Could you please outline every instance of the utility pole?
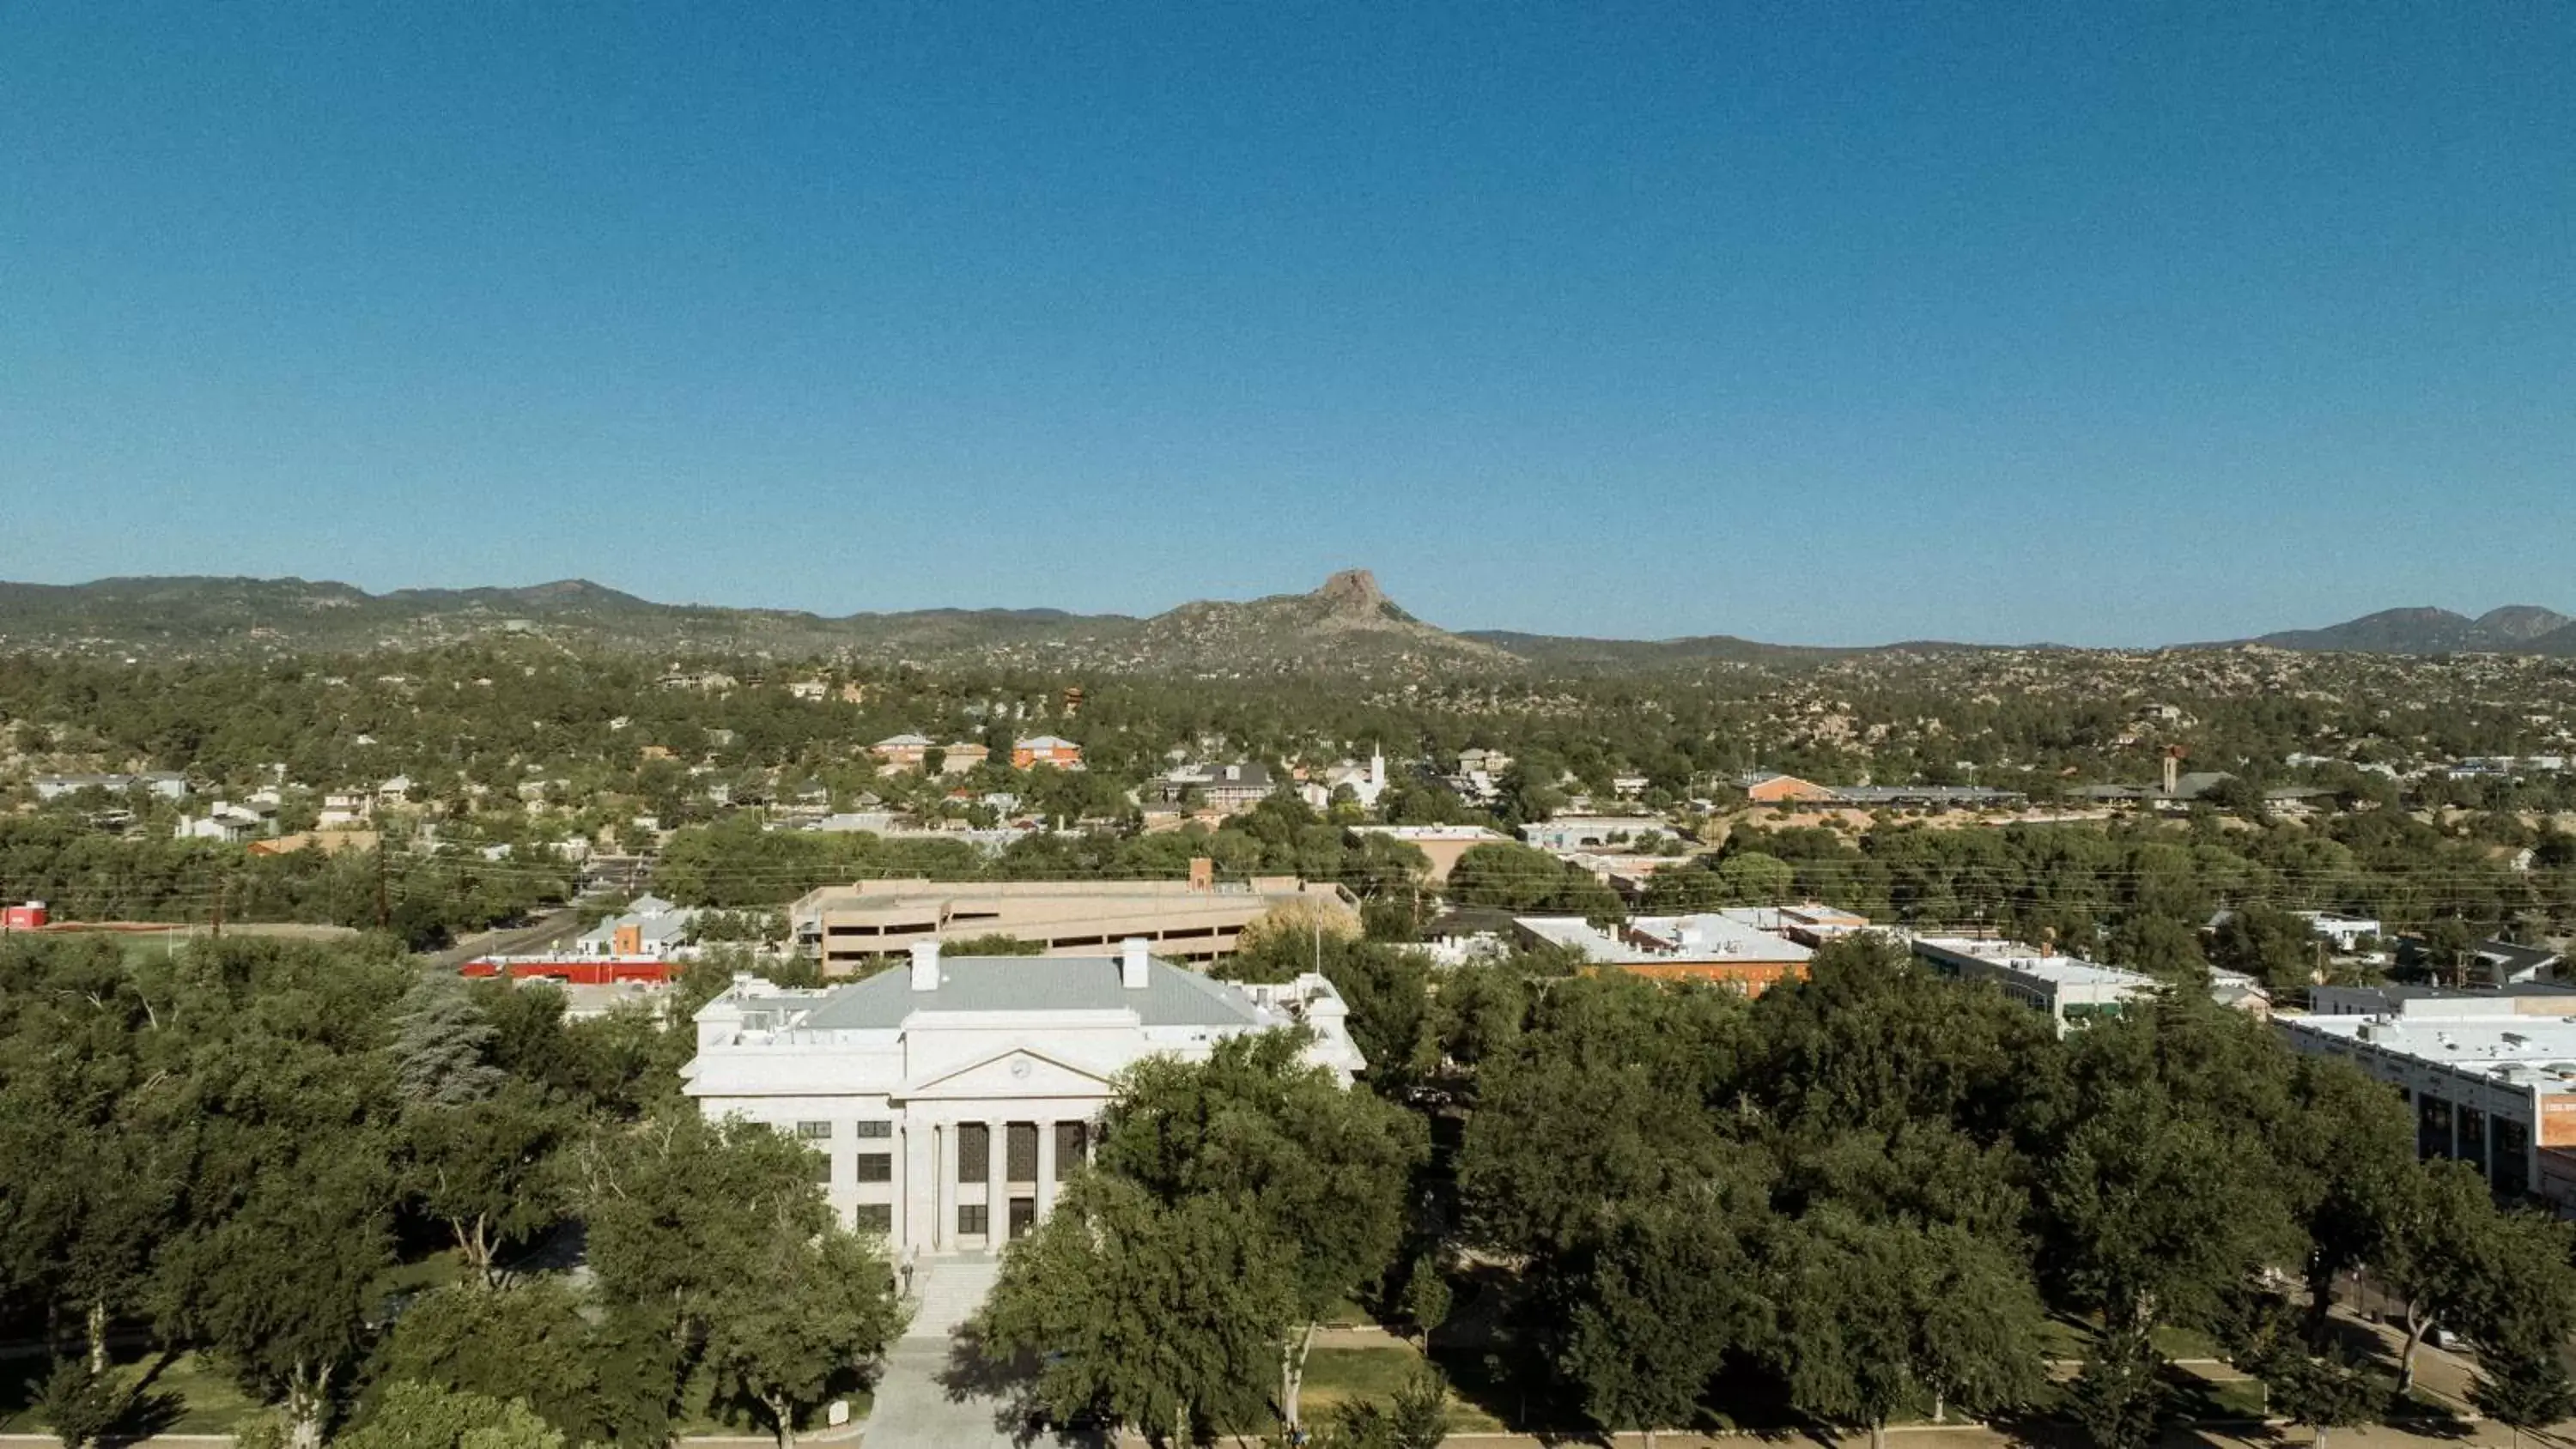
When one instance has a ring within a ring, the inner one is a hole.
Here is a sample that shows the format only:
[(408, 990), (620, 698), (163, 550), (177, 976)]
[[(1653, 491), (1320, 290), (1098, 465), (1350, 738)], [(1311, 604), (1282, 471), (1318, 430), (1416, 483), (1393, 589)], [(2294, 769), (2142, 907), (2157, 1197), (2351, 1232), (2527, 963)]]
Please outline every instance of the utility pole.
[(211, 924), (211, 937), (216, 940), (221, 940), (228, 877), (219, 871), (216, 877), (216, 887)]
[(389, 910), (386, 854), (383, 840), (380, 835), (375, 855), (376, 925), (379, 932), (387, 931), (389, 927)]

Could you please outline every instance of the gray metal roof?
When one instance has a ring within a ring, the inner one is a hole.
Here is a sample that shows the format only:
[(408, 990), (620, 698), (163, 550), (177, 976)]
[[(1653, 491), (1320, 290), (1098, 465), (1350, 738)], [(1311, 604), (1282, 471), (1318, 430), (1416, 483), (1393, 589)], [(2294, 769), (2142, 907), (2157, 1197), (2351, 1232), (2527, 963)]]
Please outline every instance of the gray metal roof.
[(1117, 957), (942, 956), (940, 987), (923, 993), (911, 990), (909, 963), (902, 962), (870, 979), (832, 990), (807, 1016), (802, 1026), (812, 1030), (894, 1028), (915, 1011), (1048, 1011), (1133, 1009), (1146, 1026), (1234, 1026), (1258, 1024), (1261, 1010), (1236, 987), (1159, 961), (1150, 963), (1147, 987), (1132, 992), (1121, 985), (1121, 963)]

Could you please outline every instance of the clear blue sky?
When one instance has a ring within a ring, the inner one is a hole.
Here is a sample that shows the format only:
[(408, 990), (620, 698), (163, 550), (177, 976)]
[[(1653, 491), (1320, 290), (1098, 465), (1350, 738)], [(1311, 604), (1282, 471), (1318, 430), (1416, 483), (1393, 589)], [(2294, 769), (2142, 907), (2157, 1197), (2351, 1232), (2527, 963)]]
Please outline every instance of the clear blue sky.
[(991, 603), (1128, 611), (1311, 587), (1335, 566), (1366, 565), (1413, 611), (1448, 626), (1844, 642), (1927, 636), (2127, 643), (2229, 636), (2403, 604), (2576, 606), (2576, 5), (2475, 3), (1186, 5), (36, 4), (10, 7), (0, 64), (0, 577), (66, 582), (112, 573), (291, 573), (380, 587), (590, 578), (660, 599), (848, 610)]

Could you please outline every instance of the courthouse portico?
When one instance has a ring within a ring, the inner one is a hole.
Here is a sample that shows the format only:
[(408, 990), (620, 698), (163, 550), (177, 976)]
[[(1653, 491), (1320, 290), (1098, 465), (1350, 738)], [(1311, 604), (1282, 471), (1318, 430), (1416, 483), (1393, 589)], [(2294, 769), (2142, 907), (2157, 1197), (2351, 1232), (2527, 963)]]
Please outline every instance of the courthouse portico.
[(943, 957), (935, 940), (914, 945), (908, 968), (821, 990), (790, 990), (743, 975), (696, 1014), (698, 1057), (684, 1070), (685, 1088), (710, 1118), (734, 1114), (794, 1134), (817, 1152), (816, 1174), (844, 1219), (921, 1255), (988, 1250), (1024, 1234), (1051, 1211), (1059, 1184), (1088, 1156), (1091, 1131), (1122, 1069), (1152, 1054), (1203, 1060), (1221, 1040), (1246, 1032), (1302, 1024), (1315, 1033), (1307, 1055), (1347, 1081), (1365, 1065), (1346, 1032), (1346, 1007), (1329, 982), (1313, 974), (1279, 985), (1226, 984), (1153, 958), (1147, 942), (1131, 939), (1112, 957)]

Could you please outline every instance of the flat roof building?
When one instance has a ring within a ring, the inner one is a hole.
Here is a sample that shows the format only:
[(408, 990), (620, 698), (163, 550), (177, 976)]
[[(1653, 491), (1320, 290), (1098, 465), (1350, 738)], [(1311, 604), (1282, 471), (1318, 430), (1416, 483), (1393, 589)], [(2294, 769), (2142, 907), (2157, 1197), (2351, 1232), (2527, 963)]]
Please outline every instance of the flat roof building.
[[(2276, 1018), (2275, 1024), (2292, 1048), (2308, 1054), (2335, 1057), (2402, 1091), (2414, 1113), (2419, 1156), (2457, 1159), (2476, 1167), (2502, 1196), (2537, 1195), (2564, 1206), (2576, 1205), (2576, 1014), (2576, 1000), (2558, 992), (2462, 992), (2431, 988), (2380, 988), (2383, 1010), (2325, 1009), (2305, 1016)], [(2336, 1009), (2365, 1004), (2356, 993), (2329, 998)]]
[(1645, 836), (1671, 834), (1671, 828), (1658, 817), (1644, 816), (1563, 815), (1519, 827), (1524, 842), (1537, 848), (1558, 852), (1569, 852), (1631, 842)]
[(1871, 928), (1871, 922), (1860, 914), (1814, 902), (1793, 905), (1720, 908), (1717, 915), (1785, 938), (1812, 948)]
[(1060, 1183), (1088, 1156), (1093, 1125), (1122, 1070), (1150, 1056), (1203, 1060), (1226, 1038), (1299, 1025), (1313, 1032), (1306, 1056), (1347, 1083), (1367, 1065), (1347, 1034), (1345, 1003), (1318, 974), (1275, 985), (1226, 984), (1155, 958), (1143, 940), (1129, 940), (1104, 953), (1053, 958), (944, 956), (937, 941), (922, 941), (906, 953), (909, 968), (830, 988), (791, 991), (745, 974), (696, 1013), (697, 1057), (683, 1070), (684, 1090), (709, 1118), (738, 1117), (789, 1132), (815, 1152), (815, 1174), (846, 1223), (884, 1236), (899, 1253), (989, 1252), (1026, 1234), (1051, 1211)]
[(1477, 846), (1507, 842), (1507, 837), (1483, 826), (1462, 824), (1424, 825), (1390, 825), (1362, 824), (1348, 827), (1354, 835), (1373, 835), (1403, 842), (1421, 850), (1430, 863), (1430, 880), (1445, 881), (1461, 856)]
[(904, 955), (917, 942), (998, 934), (1038, 943), (1048, 956), (1093, 953), (1131, 937), (1147, 939), (1163, 957), (1203, 963), (1234, 953), (1244, 926), (1282, 903), (1307, 902), (1356, 921), (1356, 899), (1340, 885), (1276, 877), (1220, 883), (1205, 877), (1191, 880), (1125, 880), (1038, 882), (875, 881), (816, 889), (788, 906), (791, 939), (797, 948), (818, 956), (826, 976), (861, 973)]
[(1516, 917), (1512, 923), (1522, 940), (1572, 949), (1589, 966), (1662, 979), (1703, 981), (1731, 986), (1753, 996), (1784, 979), (1804, 979), (1812, 950), (1776, 934), (1717, 913), (1677, 916), (1640, 916), (1607, 930), (1579, 917)]
[(1945, 973), (1965, 981), (1992, 981), (2008, 996), (2049, 1015), (2060, 1033), (2089, 1020), (2118, 1015), (2130, 1000), (2155, 992), (2161, 984), (2151, 976), (2005, 941), (1966, 938), (1917, 936), (1911, 942), (1913, 954)]

